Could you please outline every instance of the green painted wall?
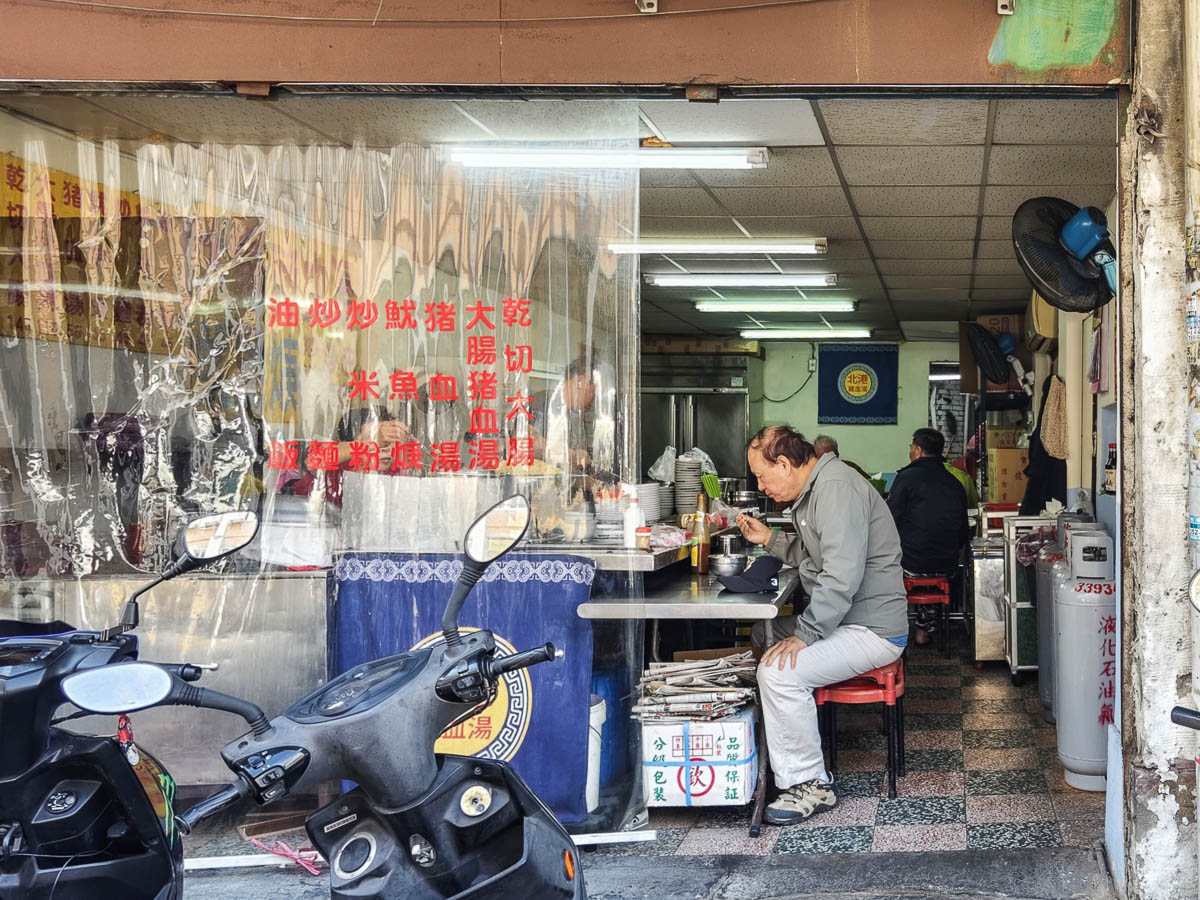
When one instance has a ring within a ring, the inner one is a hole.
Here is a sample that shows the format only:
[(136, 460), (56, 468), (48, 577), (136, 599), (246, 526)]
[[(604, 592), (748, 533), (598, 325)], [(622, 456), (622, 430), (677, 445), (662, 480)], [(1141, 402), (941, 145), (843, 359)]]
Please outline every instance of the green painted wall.
[(788, 396), (808, 378), (808, 360), (815, 346), (805, 342), (771, 342), (766, 344), (765, 361), (752, 360), (748, 379), (751, 392), (750, 416), (752, 432), (768, 424), (790, 424), (811, 438), (822, 431), (838, 439), (841, 455), (870, 472), (893, 471), (908, 462), (908, 449), (913, 430), (928, 424), (928, 364), (933, 361), (957, 361), (959, 348), (956, 342), (910, 342), (899, 345), (899, 371), (898, 424), (894, 426), (817, 426), (817, 375), (795, 396), (783, 403), (774, 403), (761, 399), (763, 394), (778, 399)]

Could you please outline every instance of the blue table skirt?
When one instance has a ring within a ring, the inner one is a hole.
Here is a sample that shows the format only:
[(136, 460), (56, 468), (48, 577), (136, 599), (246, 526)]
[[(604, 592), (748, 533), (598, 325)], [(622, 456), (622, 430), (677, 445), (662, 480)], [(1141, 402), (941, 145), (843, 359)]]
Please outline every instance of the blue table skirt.
[[(589, 598), (595, 570), (590, 560), (577, 557), (510, 554), (491, 566), (466, 601), (460, 617), (461, 628), (490, 628), (505, 652), (521, 651), (550, 641), (565, 653), (563, 659), (505, 675), (496, 703), (439, 740), (437, 750), (510, 760), (519, 774), (563, 822), (575, 822), (587, 817), (585, 797), (592, 656), (591, 622), (578, 617), (577, 607)], [(330, 576), (327, 650), (331, 677), (363, 663), (441, 639), (440, 619), (462, 566), (457, 556), (438, 554), (347, 553), (338, 557)]]

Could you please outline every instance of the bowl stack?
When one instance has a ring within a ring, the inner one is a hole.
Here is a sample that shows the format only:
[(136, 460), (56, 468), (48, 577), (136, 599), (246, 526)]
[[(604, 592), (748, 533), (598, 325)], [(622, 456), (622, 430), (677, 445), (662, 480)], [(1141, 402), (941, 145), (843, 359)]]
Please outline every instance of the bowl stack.
[(595, 504), (595, 521), (594, 538), (599, 542), (623, 541), (623, 519), (624, 505), (619, 497), (597, 498)]
[(702, 471), (700, 461), (681, 458), (677, 458), (675, 464), (675, 509), (677, 513), (695, 512), (697, 505), (697, 496), (703, 489), (701, 479)]
[(663, 518), (661, 490), (663, 486), (656, 482), (636, 485), (638, 500), (647, 523), (657, 522)]

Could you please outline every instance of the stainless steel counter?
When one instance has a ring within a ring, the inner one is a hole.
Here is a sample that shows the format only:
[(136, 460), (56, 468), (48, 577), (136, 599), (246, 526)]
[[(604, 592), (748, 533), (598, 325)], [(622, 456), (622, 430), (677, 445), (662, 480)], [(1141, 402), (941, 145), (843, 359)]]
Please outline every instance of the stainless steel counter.
[[(597, 569), (605, 571), (655, 572), (680, 561), (689, 559), (690, 545), (646, 551), (626, 548), (612, 544), (560, 542), (551, 544), (539, 543), (528, 543), (520, 545), (515, 552), (535, 554), (562, 554), (575, 555), (590, 559), (595, 563)], [(731, 526), (713, 533), (714, 540), (721, 535), (735, 532), (736, 528)]]
[(786, 568), (779, 573), (777, 590), (773, 593), (741, 594), (726, 591), (714, 575), (701, 575), (685, 571), (646, 591), (644, 597), (614, 597), (588, 601), (578, 606), (578, 616), (589, 619), (773, 619), (778, 613), (779, 607), (793, 595), (799, 583), (796, 569)]

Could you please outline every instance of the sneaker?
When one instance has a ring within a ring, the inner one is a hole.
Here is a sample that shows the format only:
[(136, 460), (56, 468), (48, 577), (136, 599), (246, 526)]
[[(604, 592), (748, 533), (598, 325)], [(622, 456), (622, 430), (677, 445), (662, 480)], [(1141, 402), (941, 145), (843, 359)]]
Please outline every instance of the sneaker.
[(791, 825), (802, 821), (817, 813), (832, 809), (836, 806), (837, 798), (832, 785), (816, 780), (812, 780), (786, 789), (765, 809), (764, 822), (775, 825)]

